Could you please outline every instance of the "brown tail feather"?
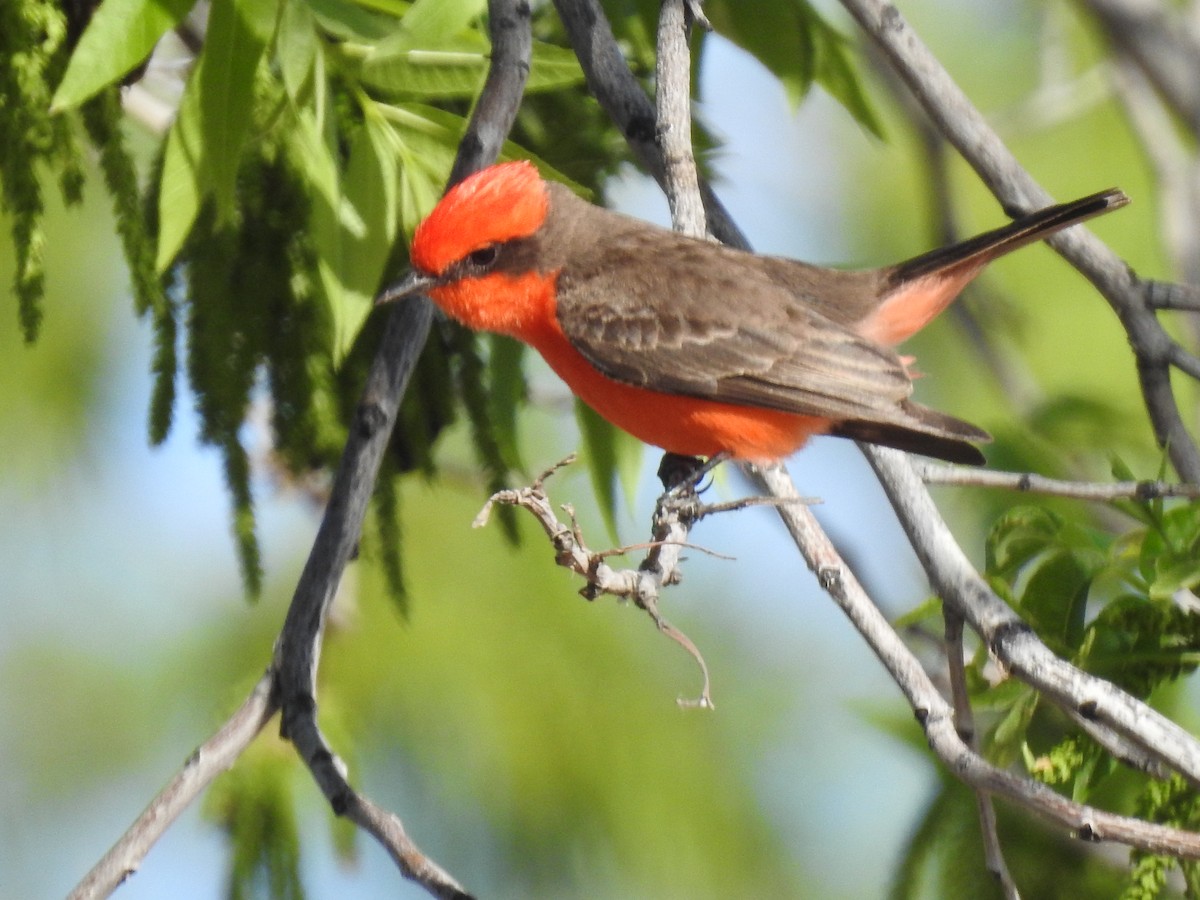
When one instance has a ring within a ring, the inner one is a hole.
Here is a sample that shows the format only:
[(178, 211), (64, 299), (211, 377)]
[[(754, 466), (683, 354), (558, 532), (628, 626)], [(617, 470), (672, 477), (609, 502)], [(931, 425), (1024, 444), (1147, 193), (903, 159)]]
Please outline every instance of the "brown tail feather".
[(988, 442), (992, 439), (988, 433), (966, 422), (909, 401), (904, 401), (899, 409), (906, 422), (891, 422), (848, 420), (837, 423), (829, 433), (836, 436), (877, 444), (957, 463), (980, 465), (986, 462), (983, 453), (970, 442)]
[(1064, 228), (1129, 204), (1129, 198), (1121, 190), (1113, 188), (1070, 202), (1045, 208), (1021, 217), (1006, 225), (958, 243), (928, 252), (895, 266), (889, 274), (889, 282), (896, 284), (914, 280), (933, 272), (967, 261), (979, 265), (1033, 242), (1043, 239)]
[(887, 270), (879, 304), (854, 326), (861, 336), (888, 345), (898, 344), (925, 326), (951, 303), (961, 291), (992, 259), (1050, 235), (1059, 230), (1129, 203), (1128, 198), (1120, 190), (1112, 189), (1073, 202), (1040, 210), (1002, 227), (956, 244), (931, 251)]

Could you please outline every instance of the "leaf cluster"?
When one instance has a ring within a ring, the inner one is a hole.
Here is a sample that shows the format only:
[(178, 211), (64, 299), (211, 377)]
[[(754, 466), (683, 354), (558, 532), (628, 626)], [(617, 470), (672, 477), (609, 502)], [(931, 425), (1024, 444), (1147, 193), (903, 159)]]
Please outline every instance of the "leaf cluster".
[[(1110, 681), (1139, 698), (1154, 697), (1159, 704), (1170, 704), (1178, 692), (1172, 689), (1200, 663), (1200, 606), (1193, 591), (1200, 579), (1200, 503), (1170, 503), (1160, 498), (1112, 503), (1134, 523), (1121, 532), (1094, 527), (1040, 507), (1026, 506), (1013, 509), (995, 521), (987, 541), (987, 574), (993, 588), (1012, 605), (1054, 651), (1082, 669)], [(1030, 688), (1014, 680), (997, 680), (982, 647), (968, 670), (975, 701), (992, 721), (985, 740), (988, 754), (1002, 765), (1021, 761), (1032, 776), (1069, 793), (1076, 801), (1130, 806), (1145, 819), (1192, 830), (1200, 820), (1200, 793), (1175, 776), (1165, 782), (1122, 768), (1112, 755)], [(1136, 853), (1125, 897), (1159, 897), (1168, 866), (1179, 865), (1193, 895), (1200, 868), (1193, 863)], [(1134, 480), (1132, 473), (1118, 461), (1113, 472), (1121, 480)]]
[[(149, 435), (157, 444), (169, 434), (181, 371), (195, 399), (203, 441), (219, 449), (233, 503), (235, 533), (247, 589), (256, 595), (262, 581), (254, 525), (251, 453), (279, 483), (320, 484), (339, 457), (362, 379), (380, 337), (382, 317), (371, 315), (373, 296), (405, 264), (405, 239), (439, 196), (489, 61), (482, 0), (358, 3), (351, 0), (231, 0), (213, 3), (202, 42), (184, 84), (178, 112), (141, 188), (122, 134), (117, 85), (136, 78), (162, 36), (173, 28), (187, 29), (191, 3), (109, 0), (73, 27), (78, 46), (68, 65), (68, 22), (52, 2), (5, 6), (2, 71), (19, 89), (5, 94), (26, 117), (0, 116), (10, 148), (0, 175), (20, 257), (16, 287), (26, 334), (32, 340), (41, 311), (39, 160), (60, 171), (64, 195), (76, 200), (84, 178), (72, 125), (78, 120), (96, 148), (132, 276), (136, 310), (153, 322), (156, 346)], [(448, 324), (440, 327), (418, 365), (374, 504), (380, 555), (400, 596), (399, 508), (391, 478), (406, 471), (435, 472), (434, 444), (449, 425), (464, 417), (487, 485), (498, 489), (519, 461), (515, 413), (526, 397), (521, 352), (512, 342), (474, 336)], [(595, 103), (585, 99), (578, 63), (543, 10), (521, 122), (505, 155), (530, 157), (544, 147), (593, 188), (625, 155)]]

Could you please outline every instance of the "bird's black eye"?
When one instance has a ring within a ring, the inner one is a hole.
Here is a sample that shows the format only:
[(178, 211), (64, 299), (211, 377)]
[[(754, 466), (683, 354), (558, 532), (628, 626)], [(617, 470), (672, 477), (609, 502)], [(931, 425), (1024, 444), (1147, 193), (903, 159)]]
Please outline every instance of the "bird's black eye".
[(472, 268), (483, 269), (488, 268), (494, 264), (498, 256), (499, 251), (497, 245), (490, 244), (469, 254), (467, 259)]

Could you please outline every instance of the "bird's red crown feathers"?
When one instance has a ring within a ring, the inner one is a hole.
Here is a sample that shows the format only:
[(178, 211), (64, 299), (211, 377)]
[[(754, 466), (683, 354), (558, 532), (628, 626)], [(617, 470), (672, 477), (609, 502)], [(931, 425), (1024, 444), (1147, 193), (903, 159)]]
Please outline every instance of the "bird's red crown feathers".
[(450, 189), (416, 230), (411, 247), (411, 261), (418, 270), (433, 275), (440, 275), (453, 263), (488, 245), (531, 235), (541, 226), (547, 216), (548, 202), (545, 185), (535, 167), (526, 160), (491, 166), (468, 177)]

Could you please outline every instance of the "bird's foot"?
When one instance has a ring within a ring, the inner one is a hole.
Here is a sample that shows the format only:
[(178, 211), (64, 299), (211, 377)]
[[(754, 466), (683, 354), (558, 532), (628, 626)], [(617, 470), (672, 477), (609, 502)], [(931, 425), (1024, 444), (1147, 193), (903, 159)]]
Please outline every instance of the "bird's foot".
[(657, 474), (668, 494), (673, 498), (677, 498), (687, 493), (698, 493), (702, 490), (701, 482), (723, 462), (729, 458), (729, 454), (722, 452), (714, 455), (705, 460), (705, 458), (666, 452), (661, 460)]

